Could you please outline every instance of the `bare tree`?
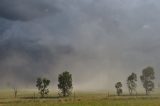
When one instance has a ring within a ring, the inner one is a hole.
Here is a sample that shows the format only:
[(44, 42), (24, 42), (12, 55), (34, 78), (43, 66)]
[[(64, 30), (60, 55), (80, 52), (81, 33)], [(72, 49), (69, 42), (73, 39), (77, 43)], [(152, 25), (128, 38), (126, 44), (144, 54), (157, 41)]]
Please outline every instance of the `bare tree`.
[(14, 92), (14, 97), (17, 98), (17, 95), (18, 91), (16, 87), (13, 88)]

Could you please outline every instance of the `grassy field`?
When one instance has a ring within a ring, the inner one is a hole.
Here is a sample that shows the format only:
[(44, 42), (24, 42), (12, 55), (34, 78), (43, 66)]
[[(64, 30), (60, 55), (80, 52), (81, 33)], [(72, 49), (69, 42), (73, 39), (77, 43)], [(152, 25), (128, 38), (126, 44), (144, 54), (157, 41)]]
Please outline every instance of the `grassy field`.
[(33, 97), (33, 93), (29, 92), (21, 92), (19, 93), (17, 98), (14, 98), (13, 94), (12, 96), (12, 92), (8, 92), (2, 91), (4, 92), (0, 92), (0, 106), (160, 106), (160, 97), (157, 95), (146, 96), (142, 95), (136, 96), (123, 96), (117, 97), (119, 96), (111, 95), (109, 96), (103, 93), (77, 93), (75, 97), (63, 98), (58, 98), (57, 95), (52, 96), (52, 95), (47, 96), (49, 97), (43, 98), (43, 99), (38, 97), (38, 95), (37, 94), (35, 98)]

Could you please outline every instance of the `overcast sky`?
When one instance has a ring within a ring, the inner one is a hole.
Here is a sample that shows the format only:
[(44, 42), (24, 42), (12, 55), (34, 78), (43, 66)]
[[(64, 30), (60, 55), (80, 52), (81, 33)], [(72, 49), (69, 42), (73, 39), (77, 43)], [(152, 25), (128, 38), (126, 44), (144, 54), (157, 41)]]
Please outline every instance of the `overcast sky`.
[[(133, 72), (140, 76), (142, 69), (148, 66), (153, 66), (155, 70), (156, 76), (159, 77), (160, 73), (160, 0), (1, 0), (0, 7), (0, 81), (4, 86), (9, 85), (17, 85), (34, 87), (36, 78), (41, 76), (49, 78), (54, 86), (56, 87), (58, 74), (66, 70), (72, 73), (75, 89), (112, 89), (117, 81), (122, 81), (125, 87), (127, 76)], [(157, 81), (160, 81), (157, 77)]]

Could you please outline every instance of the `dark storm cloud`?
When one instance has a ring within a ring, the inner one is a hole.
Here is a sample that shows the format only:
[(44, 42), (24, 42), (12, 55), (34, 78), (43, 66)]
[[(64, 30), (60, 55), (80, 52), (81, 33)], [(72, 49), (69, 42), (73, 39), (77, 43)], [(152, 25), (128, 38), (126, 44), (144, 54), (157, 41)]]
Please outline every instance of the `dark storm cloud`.
[(16, 37), (11, 37), (3, 41), (1, 41), (0, 48), (0, 61), (1, 73), (3, 73), (4, 74), (0, 74), (1, 79), (5, 79), (6, 81), (4, 82), (9, 82), (13, 84), (13, 82), (7, 80), (6, 77), (10, 80), (10, 76), (11, 78), (15, 78), (22, 84), (24, 81), (26, 85), (27, 84), (32, 82), (33, 84), (37, 77), (49, 74), (50, 68), (51, 67), (55, 67), (57, 60), (59, 60), (60, 56), (63, 55), (69, 54), (74, 51), (73, 50), (70, 46), (64, 45), (58, 45), (54, 47), (54, 51), (52, 51), (47, 47), (43, 45), (41, 45), (37, 43), (39, 41), (32, 39)]
[(31, 20), (37, 18), (38, 18), (49, 15), (53, 13), (56, 13), (57, 12), (57, 8), (52, 5), (51, 5), (47, 3), (43, 0), (1, 0), (0, 3), (0, 17), (1, 17), (11, 20), (19, 20), (24, 21)]
[[(9, 2), (9, 0), (2, 0), (0, 7), (0, 17), (1, 15), (0, 22), (1, 23), (0, 30), (0, 68), (1, 82), (6, 83), (6, 82), (22, 84), (23, 85), (33, 83), (37, 77), (42, 76), (48, 77), (56, 83), (58, 74), (67, 69), (73, 74), (75, 89), (83, 88), (84, 89), (100, 89), (113, 88), (116, 81), (126, 81), (126, 78), (132, 71), (140, 75), (142, 69), (149, 65), (155, 67), (157, 77), (160, 74), (156, 71), (159, 69), (160, 59), (159, 53), (160, 53), (159, 43), (160, 35), (159, 37), (160, 17), (159, 13), (160, 9), (160, 2), (155, 0), (136, 0), (132, 1), (126, 0), (53, 0), (49, 0), (13, 0)], [(14, 21), (16, 20), (24, 20), (22, 21)], [(28, 20), (30, 21), (23, 21)]]

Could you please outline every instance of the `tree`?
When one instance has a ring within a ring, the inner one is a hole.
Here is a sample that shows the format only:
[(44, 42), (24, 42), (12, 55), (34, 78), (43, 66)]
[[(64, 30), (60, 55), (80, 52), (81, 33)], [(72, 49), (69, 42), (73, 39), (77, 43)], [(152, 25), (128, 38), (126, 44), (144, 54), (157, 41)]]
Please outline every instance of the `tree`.
[(17, 94), (18, 92), (17, 88), (13, 88), (14, 92), (14, 97), (17, 98)]
[(133, 91), (136, 91), (137, 84), (136, 83), (137, 79), (137, 75), (134, 73), (132, 73), (127, 79), (127, 84), (129, 91), (130, 95), (134, 94), (133, 93)]
[(64, 97), (69, 96), (71, 95), (72, 85), (72, 75), (68, 72), (66, 71), (61, 74), (59, 74), (58, 81), (59, 82), (58, 87), (60, 89), (61, 93)]
[(13, 88), (13, 93), (15, 98), (17, 98), (18, 91), (17, 86), (16, 84), (13, 84), (9, 82), (7, 82), (7, 87), (11, 88), (12, 90)]
[(115, 87), (117, 90), (117, 94), (118, 96), (122, 95), (123, 92), (122, 87), (122, 83), (121, 82), (117, 82), (115, 85)]
[(152, 91), (153, 91), (154, 88), (154, 84), (153, 80), (155, 79), (155, 75), (154, 70), (152, 67), (148, 67), (142, 70), (142, 76), (141, 74), (140, 78), (143, 84), (144, 89), (145, 87), (146, 95), (147, 95)]
[(41, 79), (43, 78), (37, 78), (36, 85), (36, 86), (38, 89), (41, 96), (41, 97), (45, 97), (43, 96), (48, 95), (49, 91), (50, 90), (46, 88), (49, 86), (50, 82), (51, 81), (45, 78)]

